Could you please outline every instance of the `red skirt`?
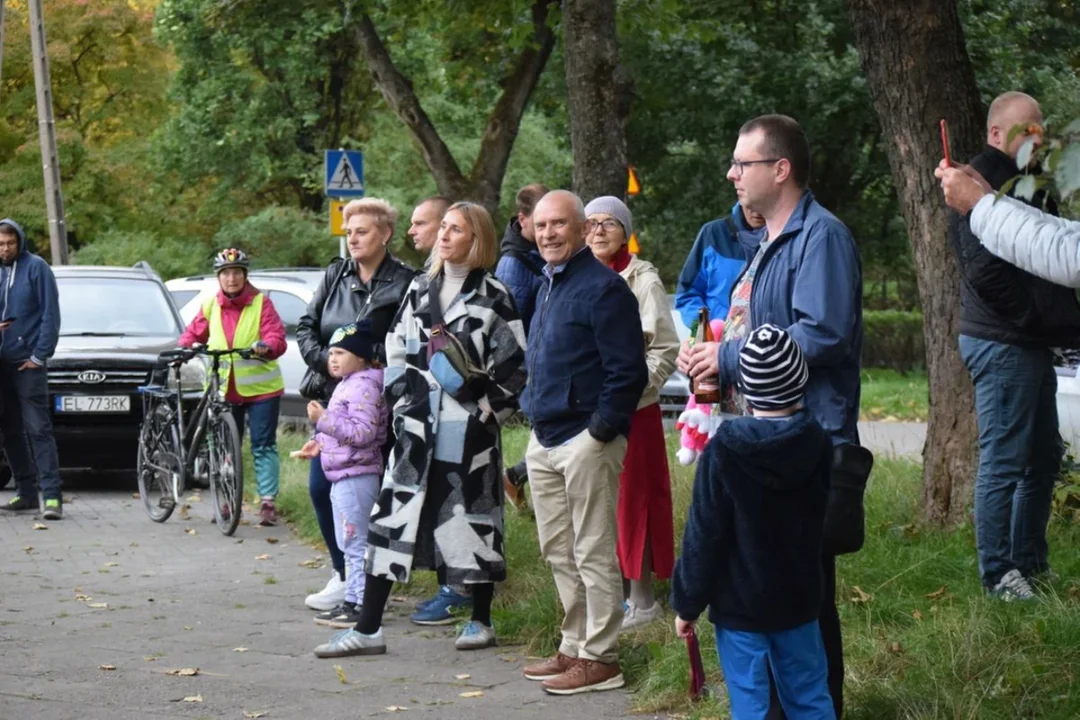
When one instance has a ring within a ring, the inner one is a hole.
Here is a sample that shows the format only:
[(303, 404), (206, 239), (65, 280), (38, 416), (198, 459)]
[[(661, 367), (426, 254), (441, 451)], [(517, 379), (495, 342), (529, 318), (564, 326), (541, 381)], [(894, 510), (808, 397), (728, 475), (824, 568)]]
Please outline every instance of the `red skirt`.
[(618, 542), (618, 557), (624, 577), (633, 580), (641, 580), (641, 570), (647, 541), (651, 552), (652, 570), (657, 578), (665, 579), (671, 577), (674, 565), (674, 541), (673, 510), (666, 442), (660, 406), (656, 403), (637, 410), (633, 418), (620, 483), (617, 506)]

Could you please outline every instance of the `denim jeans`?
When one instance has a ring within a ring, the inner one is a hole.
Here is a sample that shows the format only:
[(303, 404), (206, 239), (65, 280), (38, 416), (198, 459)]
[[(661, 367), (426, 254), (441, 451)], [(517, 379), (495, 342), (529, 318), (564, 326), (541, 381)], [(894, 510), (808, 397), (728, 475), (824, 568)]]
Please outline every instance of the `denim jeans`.
[(233, 405), (232, 411), (241, 435), (243, 436), (246, 414), (250, 426), (251, 444), (256, 480), (257, 490), (261, 498), (276, 498), (279, 492), (280, 476), (280, 463), (276, 443), (281, 397), (277, 396), (242, 405)]
[(61, 483), (57, 450), (51, 420), (46, 367), (18, 371), (19, 363), (4, 363), (0, 368), (0, 390), (3, 394), (3, 412), (0, 418), (5, 450), (20, 497), (36, 498), (36, 485), (45, 499), (61, 499)]
[(1026, 577), (1049, 570), (1046, 530), (1050, 515), (1053, 487), (1059, 474), (1063, 451), (1058, 425), (1056, 402), (1057, 381), (1050, 349), (1015, 346), (961, 335), (959, 339), (960, 352), (974, 382), (980, 453), (975, 489), (975, 516), (976, 540), (980, 570), (984, 587), (993, 588), (1007, 572), (1016, 568)]

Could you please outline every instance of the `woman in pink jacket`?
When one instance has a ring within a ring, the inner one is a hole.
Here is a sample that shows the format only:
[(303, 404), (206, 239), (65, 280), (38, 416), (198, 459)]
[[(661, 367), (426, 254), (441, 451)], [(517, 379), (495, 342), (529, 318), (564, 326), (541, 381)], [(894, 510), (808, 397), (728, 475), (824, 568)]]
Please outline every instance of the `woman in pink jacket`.
[(287, 349), (284, 326), (270, 299), (248, 282), (249, 259), (241, 250), (230, 248), (218, 253), (214, 261), (220, 292), (206, 300), (178, 341), (181, 348), (203, 343), (211, 349), (249, 348), (258, 356), (248, 361), (235, 357), (222, 365), (222, 385), (226, 387), (225, 398), (233, 407), (233, 412), (242, 437), (246, 415), (250, 422), (251, 441), (258, 491), (261, 497), (260, 525), (275, 525), (278, 519), (275, 501), (279, 488), (280, 467), (276, 444), (276, 437), (281, 397), (284, 393), (284, 383), (277, 360)]

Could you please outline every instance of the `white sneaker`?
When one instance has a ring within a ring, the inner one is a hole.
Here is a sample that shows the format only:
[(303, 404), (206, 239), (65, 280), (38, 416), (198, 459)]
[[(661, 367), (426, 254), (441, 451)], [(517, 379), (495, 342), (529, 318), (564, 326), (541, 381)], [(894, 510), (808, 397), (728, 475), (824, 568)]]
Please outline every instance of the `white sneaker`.
[(655, 602), (648, 608), (640, 608), (632, 601), (627, 600), (622, 627), (622, 631), (626, 632), (646, 625), (662, 618), (663, 612), (661, 606)]
[(1017, 569), (1013, 569), (1005, 574), (993, 590), (993, 594), (1006, 602), (1011, 602), (1015, 600), (1029, 600), (1034, 599), (1035, 595), (1027, 579)]
[(305, 600), (305, 605), (313, 610), (322, 611), (330, 611), (344, 602), (346, 591), (346, 582), (340, 579), (338, 572), (334, 571), (332, 577), (321, 591), (307, 596)]

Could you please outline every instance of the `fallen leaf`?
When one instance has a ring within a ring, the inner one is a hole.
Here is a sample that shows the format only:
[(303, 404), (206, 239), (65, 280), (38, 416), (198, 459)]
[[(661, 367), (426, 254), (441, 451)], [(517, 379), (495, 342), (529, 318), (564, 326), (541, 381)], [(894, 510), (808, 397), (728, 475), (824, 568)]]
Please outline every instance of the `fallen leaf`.
[(87, 603), (87, 607), (95, 609), (107, 609), (109, 604), (105, 603)]
[(270, 536), (272, 537), (269, 537), (265, 538), (267, 543), (272, 544), (276, 544), (279, 542), (279, 538)]
[(120, 564), (112, 561), (104, 563), (104, 567), (110, 568), (108, 567), (116, 567)]
[(24, 547), (24, 551), (28, 554), (32, 553), (34, 549), (33, 547), (28, 545)]
[(333, 667), (341, 684), (347, 684), (347, 679), (343, 669), (340, 665), (334, 665)]
[(105, 671), (116, 671), (116, 665), (107, 664), (99, 665), (99, 669)]
[[(510, 655), (499, 655), (498, 657), (502, 662), (510, 663), (517, 662), (516, 656)], [(532, 659), (545, 659), (543, 658), (529, 658)]]
[(484, 692), (480, 690), (476, 690), (478, 691), (473, 691), (461, 693), (459, 697), (466, 698), (479, 698), (484, 696)]
[(153, 662), (157, 661), (158, 657), (154, 656), (144, 656), (144, 658), (143, 658), (145, 662)]
[(872, 595), (868, 594), (858, 586), (853, 586), (852, 590), (854, 594), (851, 599), (851, 602), (855, 604), (862, 604), (867, 603), (872, 599)]
[(255, 719), (265, 717), (267, 714), (267, 712), (261, 711), (250, 712), (244, 711), (243, 716), (244, 718)]
[(459, 674), (455, 676), (455, 679), (460, 680), (466, 680), (471, 678), (471, 675), (466, 673), (462, 673), (464, 674)]
[(918, 621), (922, 621), (922, 615), (920, 611), (916, 609), (912, 614), (913, 618)]
[(134, 499), (140, 499), (141, 495), (137, 492), (134, 493), (133, 492), (131, 497)]
[(271, 558), (272, 557), (268, 554), (263, 554), (256, 556), (255, 560), (267, 560)]
[(194, 503), (201, 502), (201, 496), (196, 494), (190, 496), (186, 498), (185, 502), (190, 503)]
[(192, 630), (192, 626), (183, 626), (183, 630), (188, 631)]
[(32, 527), (32, 529), (37, 530), (47, 530), (48, 526), (44, 524), (40, 523), (34, 523)]
[(389, 712), (403, 712), (408, 710), (408, 708), (403, 706), (388, 706), (384, 709)]
[(926, 595), (925, 597), (929, 599), (936, 600), (942, 598), (945, 594), (947, 589), (947, 585), (942, 585), (939, 589), (933, 592)]
[(204, 701), (200, 693), (199, 695), (187, 696), (183, 698), (183, 702), (194, 703), (201, 703)]
[(249, 651), (248, 650), (248, 648), (244, 647), (237, 647), (233, 649), (233, 652), (237, 652), (241, 653)]
[(889, 646), (889, 651), (894, 654), (899, 654), (903, 651), (899, 642), (892, 642)]
[(196, 535), (197, 533), (195, 529), (196, 528), (187, 527), (189, 528), (185, 528), (184, 532), (187, 534), (192, 535)]
[(310, 559), (298, 563), (302, 566), (312, 569), (319, 569), (323, 567), (323, 564), (320, 559)]
[(169, 669), (166, 674), (171, 675), (189, 677), (195, 676), (199, 674), (199, 668), (182, 668), (178, 669)]
[(409, 598), (402, 596), (394, 596), (390, 599), (394, 602), (399, 603), (404, 603), (408, 602)]
[(182, 504), (179, 509), (179, 518), (185, 520), (191, 519), (190, 518), (189, 510), (190, 506), (186, 504)]
[(91, 597), (84, 594), (77, 594), (74, 599), (77, 601), (81, 601), (85, 602), (91, 600)]

